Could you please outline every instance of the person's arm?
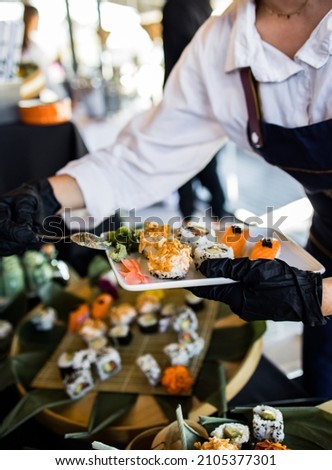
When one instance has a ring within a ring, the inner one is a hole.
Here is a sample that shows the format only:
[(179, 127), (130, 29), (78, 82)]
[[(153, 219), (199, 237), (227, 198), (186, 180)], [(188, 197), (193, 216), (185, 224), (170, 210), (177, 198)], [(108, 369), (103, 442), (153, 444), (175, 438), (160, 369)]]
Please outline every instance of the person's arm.
[(332, 315), (332, 278), (330, 277), (323, 280), (323, 287), (322, 304), (321, 306), (322, 312), (324, 316), (328, 316)]
[(251, 260), (247, 258), (223, 259), (213, 259), (204, 261), (199, 268), (203, 275), (209, 278), (217, 278), (224, 277), (238, 282), (233, 283), (227, 283), (191, 288), (190, 290), (197, 296), (223, 302), (230, 306), (231, 310), (246, 321), (261, 320), (286, 321), (296, 321), (311, 326), (324, 325), (332, 312), (331, 306), (332, 294), (332, 278), (322, 279), (322, 274), (298, 269), (291, 266), (279, 259), (271, 260), (263, 259)]
[(54, 195), (57, 200), (61, 206), (61, 209), (69, 208), (74, 209), (81, 209), (85, 207), (83, 195), (79, 186), (74, 178), (68, 175), (64, 174), (63, 175), (53, 176), (48, 179), (53, 189)]

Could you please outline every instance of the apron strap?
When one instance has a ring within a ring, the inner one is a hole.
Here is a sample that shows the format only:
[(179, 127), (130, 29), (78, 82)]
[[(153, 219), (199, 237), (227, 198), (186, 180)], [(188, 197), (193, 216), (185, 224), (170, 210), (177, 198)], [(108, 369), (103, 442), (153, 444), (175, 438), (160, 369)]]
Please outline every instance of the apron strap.
[(252, 146), (257, 149), (261, 148), (263, 145), (263, 140), (260, 123), (261, 115), (258, 93), (257, 84), (253, 76), (250, 68), (248, 67), (240, 69), (240, 73), (242, 85), (244, 90), (248, 113), (249, 120), (248, 124), (249, 130), (249, 138)]

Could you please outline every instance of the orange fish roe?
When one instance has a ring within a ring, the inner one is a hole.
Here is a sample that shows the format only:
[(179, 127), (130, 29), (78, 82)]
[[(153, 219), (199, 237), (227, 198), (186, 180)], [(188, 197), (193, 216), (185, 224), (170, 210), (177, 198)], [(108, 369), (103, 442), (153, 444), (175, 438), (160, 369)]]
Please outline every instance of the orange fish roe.
[(194, 447), (199, 450), (239, 450), (239, 447), (235, 444), (230, 442), (230, 439), (222, 439), (215, 437), (209, 437), (209, 441), (207, 441), (202, 444), (199, 442), (194, 443)]
[(180, 394), (189, 390), (193, 384), (193, 379), (187, 367), (180, 365), (176, 365), (167, 367), (164, 371), (161, 379), (161, 383), (166, 389), (169, 394)]
[(287, 446), (282, 444), (278, 442), (274, 442), (267, 440), (263, 440), (265, 441), (257, 442), (255, 446), (255, 450), (290, 450)]

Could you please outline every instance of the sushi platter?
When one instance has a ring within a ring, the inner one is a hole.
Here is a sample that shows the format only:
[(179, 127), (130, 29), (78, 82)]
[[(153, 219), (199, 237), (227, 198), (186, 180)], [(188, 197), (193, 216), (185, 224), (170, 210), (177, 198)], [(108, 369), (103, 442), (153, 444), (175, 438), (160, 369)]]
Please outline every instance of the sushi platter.
[[(199, 286), (206, 286), (218, 284), (230, 284), (228, 283), (238, 282), (228, 278), (207, 278), (202, 275), (199, 270), (195, 267), (195, 263), (191, 264), (185, 276), (180, 279), (163, 279), (155, 276), (149, 271), (147, 258), (143, 253), (135, 252), (127, 256), (126, 259), (134, 261), (142, 276), (136, 280), (128, 282), (127, 278), (123, 274), (124, 264), (113, 260), (112, 249), (106, 250), (108, 259), (120, 286), (124, 289), (130, 291), (144, 291), (142, 290), (185, 288)], [(280, 250), (276, 257), (299, 269), (322, 273), (324, 272), (324, 267), (309, 253), (290, 238), (274, 228), (269, 228), (257, 226), (250, 226), (249, 231), (250, 236), (247, 237), (242, 252), (242, 256), (249, 256), (249, 255), (257, 241), (263, 238), (272, 238), (280, 242)], [(218, 231), (216, 237), (218, 241)]]

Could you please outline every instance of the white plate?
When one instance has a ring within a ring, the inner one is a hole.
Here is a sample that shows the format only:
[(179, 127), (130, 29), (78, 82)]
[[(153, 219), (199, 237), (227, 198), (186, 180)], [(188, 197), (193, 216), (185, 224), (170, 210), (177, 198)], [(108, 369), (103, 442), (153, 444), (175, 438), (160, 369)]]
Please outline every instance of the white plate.
[[(220, 284), (227, 284), (237, 282), (227, 278), (206, 278), (192, 265), (188, 273), (185, 278), (180, 280), (162, 279), (158, 279), (150, 275), (147, 266), (147, 262), (144, 256), (137, 253), (131, 254), (128, 258), (137, 259), (143, 274), (150, 277), (151, 281), (146, 283), (134, 284), (128, 284), (120, 273), (120, 271), (125, 269), (122, 263), (117, 263), (112, 260), (110, 256), (110, 252), (106, 252), (113, 271), (120, 286), (126, 290), (131, 291), (137, 291), (161, 289), (182, 288)], [(244, 255), (247, 255), (256, 241), (263, 237), (273, 237), (279, 239), (281, 243), (281, 249), (278, 258), (299, 269), (322, 273), (325, 271), (324, 266), (317, 261), (314, 257), (288, 237), (275, 229), (256, 226), (250, 226), (250, 240), (247, 241)]]

